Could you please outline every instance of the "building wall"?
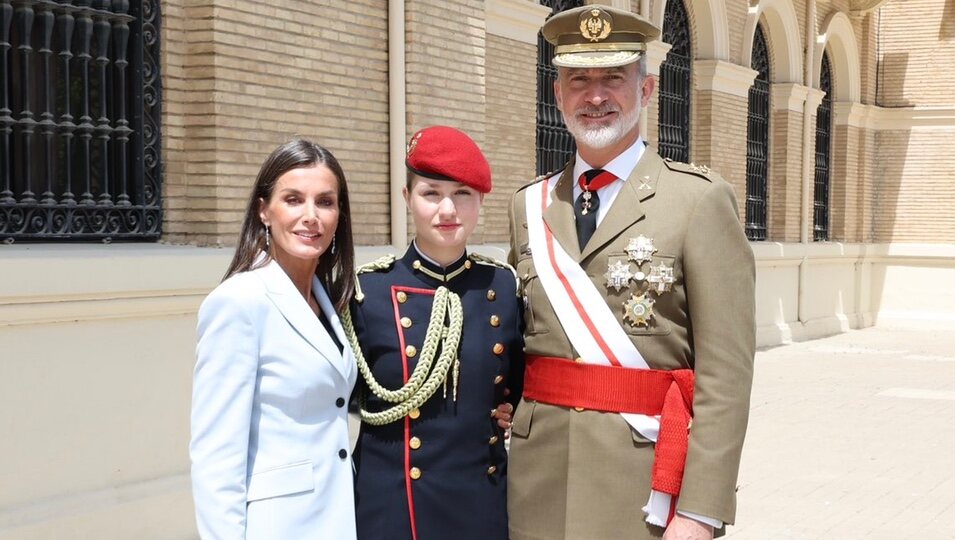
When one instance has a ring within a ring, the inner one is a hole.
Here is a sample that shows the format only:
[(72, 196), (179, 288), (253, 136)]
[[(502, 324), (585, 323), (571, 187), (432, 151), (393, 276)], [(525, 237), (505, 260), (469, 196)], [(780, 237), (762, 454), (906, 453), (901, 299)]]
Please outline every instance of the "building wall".
[(244, 0), (163, 1), (164, 84), (165, 88), (163, 124), (166, 155), (164, 241), (205, 245), (233, 245), (255, 176), (271, 149), (295, 136), (304, 136), (327, 147), (340, 160), (350, 180), (351, 204), (364, 210), (362, 227), (356, 227), (356, 243), (374, 245), (389, 241), (388, 156), (387, 7), (386, 0), (336, 4), (315, 0), (281, 0), (274, 2)]

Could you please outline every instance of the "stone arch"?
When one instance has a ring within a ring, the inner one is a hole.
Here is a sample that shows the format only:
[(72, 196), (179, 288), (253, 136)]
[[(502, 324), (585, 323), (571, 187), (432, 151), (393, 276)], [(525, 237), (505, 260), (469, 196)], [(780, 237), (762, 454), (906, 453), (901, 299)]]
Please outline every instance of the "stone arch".
[(861, 82), (859, 48), (849, 17), (845, 13), (836, 11), (829, 15), (822, 24), (822, 31), (818, 36), (814, 45), (813, 66), (813, 87), (818, 88), (819, 84), (823, 52), (828, 48), (833, 76), (833, 102), (860, 102), (861, 96)]
[(802, 38), (796, 13), (791, 0), (763, 0), (749, 10), (744, 28), (741, 55), (737, 63), (743, 66), (750, 66), (753, 42), (757, 25), (762, 21), (770, 49), (770, 57), (773, 64), (771, 71), (771, 82), (776, 83), (792, 82), (797, 83), (802, 81)]
[[(729, 60), (729, 35), (726, 6), (725, 0), (684, 0), (692, 22), (694, 58)], [(662, 28), (666, 4), (666, 0), (656, 1), (651, 14), (651, 19), (658, 27)]]

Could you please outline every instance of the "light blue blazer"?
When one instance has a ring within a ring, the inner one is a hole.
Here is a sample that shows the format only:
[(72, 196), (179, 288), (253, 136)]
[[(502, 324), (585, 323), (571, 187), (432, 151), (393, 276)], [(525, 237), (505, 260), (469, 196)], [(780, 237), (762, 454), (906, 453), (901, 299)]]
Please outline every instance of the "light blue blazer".
[(346, 405), (356, 379), (355, 361), (329, 297), (317, 278), (313, 279), (312, 292), (345, 349), (342, 354), (282, 268), (274, 260), (265, 267), (236, 275), (221, 283), (202, 303), (198, 316), (197, 364), (194, 375), (190, 450), (193, 492), (199, 532), (203, 539), (295, 540), (316, 539), (349, 540), (355, 538), (353, 477)]

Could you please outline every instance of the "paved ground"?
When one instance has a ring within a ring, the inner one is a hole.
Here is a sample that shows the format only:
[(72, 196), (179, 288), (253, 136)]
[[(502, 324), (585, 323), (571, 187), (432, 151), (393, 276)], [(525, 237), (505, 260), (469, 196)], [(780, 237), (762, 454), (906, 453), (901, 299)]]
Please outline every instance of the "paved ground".
[(728, 539), (955, 539), (955, 329), (916, 330), (871, 328), (758, 352), (750, 422), (740, 475), (738, 525), (729, 529)]

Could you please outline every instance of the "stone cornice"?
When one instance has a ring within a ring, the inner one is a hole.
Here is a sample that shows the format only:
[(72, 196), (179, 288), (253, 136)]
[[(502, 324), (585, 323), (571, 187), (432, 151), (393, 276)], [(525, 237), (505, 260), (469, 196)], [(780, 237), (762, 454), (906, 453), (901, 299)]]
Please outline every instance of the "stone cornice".
[(646, 53), (647, 57), (647, 71), (649, 75), (659, 76), (661, 63), (666, 60), (665, 59), (672, 46), (660, 40), (656, 40), (648, 44)]
[(879, 8), (889, 1), (887, 0), (850, 0), (849, 4), (851, 15), (861, 15)]
[(823, 98), (825, 97), (825, 93), (821, 90), (814, 88), (810, 88), (808, 92), (807, 99), (807, 103), (810, 110), (815, 111), (822, 102)]
[(800, 113), (803, 112), (803, 105), (808, 97), (809, 88), (803, 85), (796, 83), (774, 83), (770, 85), (771, 99), (773, 110), (787, 110)]
[(539, 31), (551, 9), (531, 0), (486, 0), (486, 30), (488, 34), (494, 35), (529, 44), (536, 45)]
[(726, 61), (713, 59), (694, 60), (694, 66), (696, 73), (696, 88), (700, 90), (719, 92), (741, 97), (748, 97), (749, 90), (758, 72), (749, 68), (737, 65)]
[(896, 130), (955, 130), (955, 106), (927, 107), (886, 108), (873, 105), (864, 105), (856, 103), (834, 103), (836, 125), (845, 125), (881, 131)]

